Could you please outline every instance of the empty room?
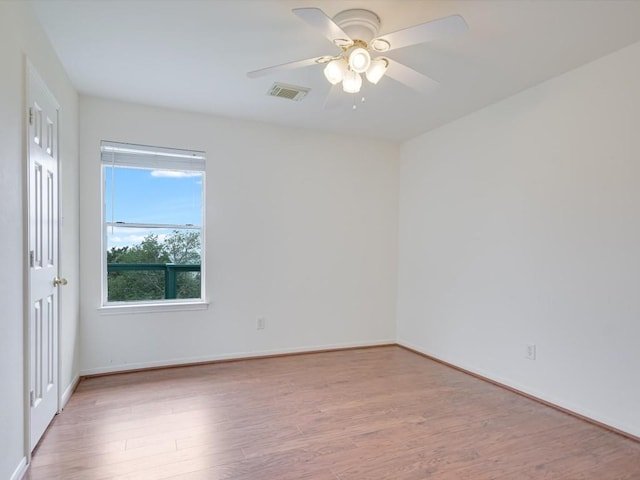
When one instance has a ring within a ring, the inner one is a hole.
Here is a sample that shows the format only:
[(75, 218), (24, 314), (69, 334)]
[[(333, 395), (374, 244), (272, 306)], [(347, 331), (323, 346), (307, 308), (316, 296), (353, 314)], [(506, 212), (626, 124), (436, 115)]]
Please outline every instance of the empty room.
[(640, 14), (636, 0), (0, 0), (0, 246), (4, 252), (0, 295), (0, 479), (371, 480), (469, 479), (640, 480)]

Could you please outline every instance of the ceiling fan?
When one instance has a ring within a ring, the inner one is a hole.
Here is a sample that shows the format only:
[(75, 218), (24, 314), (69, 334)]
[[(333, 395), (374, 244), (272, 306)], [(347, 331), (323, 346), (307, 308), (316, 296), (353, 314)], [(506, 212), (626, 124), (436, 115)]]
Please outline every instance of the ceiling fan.
[(386, 56), (387, 52), (405, 47), (430, 41), (448, 36), (462, 33), (468, 30), (465, 20), (459, 15), (452, 15), (379, 36), (378, 32), (381, 22), (377, 14), (366, 9), (349, 9), (341, 12), (331, 18), (318, 8), (296, 8), (291, 11), (309, 25), (318, 30), (340, 50), (337, 54), (310, 58), (269, 67), (249, 72), (247, 77), (254, 78), (279, 72), (321, 64), (325, 64), (324, 73), (325, 77), (333, 86), (330, 92), (330, 96), (340, 89), (338, 85), (342, 84), (342, 91), (349, 93), (358, 93), (363, 85), (362, 74), (372, 84), (377, 84), (385, 74), (389, 77), (419, 92), (424, 92), (438, 82), (413, 69)]

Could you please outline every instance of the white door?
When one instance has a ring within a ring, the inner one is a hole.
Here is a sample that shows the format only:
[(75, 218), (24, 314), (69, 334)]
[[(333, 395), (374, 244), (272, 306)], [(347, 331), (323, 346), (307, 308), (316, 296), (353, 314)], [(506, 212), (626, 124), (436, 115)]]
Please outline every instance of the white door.
[(29, 66), (28, 73), (28, 233), (28, 318), (29, 355), (30, 449), (34, 448), (58, 410), (58, 286), (61, 282), (58, 273), (58, 104), (35, 70)]

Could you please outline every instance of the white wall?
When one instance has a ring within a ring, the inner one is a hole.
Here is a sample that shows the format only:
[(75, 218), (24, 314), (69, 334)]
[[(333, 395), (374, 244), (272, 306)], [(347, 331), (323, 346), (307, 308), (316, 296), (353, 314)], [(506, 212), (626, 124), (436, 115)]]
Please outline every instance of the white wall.
[[(81, 96), (81, 255), (82, 371), (87, 374), (122, 369), (261, 354), (391, 342), (395, 341), (395, 303), (399, 146), (386, 143), (148, 107)], [(171, 313), (108, 315), (100, 314), (100, 241), (101, 227), (99, 143), (102, 139), (143, 144), (195, 149), (207, 151), (206, 255), (207, 297), (212, 302), (208, 310)], [(256, 317), (266, 317), (266, 329), (256, 330)]]
[[(398, 340), (404, 344), (535, 395), (640, 437), (640, 347), (640, 146), (640, 44), (636, 44), (406, 143), (401, 150), (398, 319)], [(537, 360), (525, 360), (525, 344), (537, 344)]]
[(61, 206), (64, 224), (61, 230), (61, 271), (71, 282), (61, 294), (62, 312), (61, 319), (61, 387), (64, 392), (78, 374), (78, 289), (77, 126), (77, 96), (29, 7), (23, 2), (0, 2), (0, 223), (2, 230), (0, 237), (0, 251), (4, 253), (0, 270), (0, 310), (2, 314), (0, 322), (0, 454), (0, 478), (7, 479), (19, 474), (25, 459), (24, 418), (25, 412), (24, 381), (24, 343), (23, 290), (25, 262), (25, 239), (23, 233), (25, 143), (24, 139), (25, 109), (25, 55), (30, 59), (61, 104), (60, 110)]

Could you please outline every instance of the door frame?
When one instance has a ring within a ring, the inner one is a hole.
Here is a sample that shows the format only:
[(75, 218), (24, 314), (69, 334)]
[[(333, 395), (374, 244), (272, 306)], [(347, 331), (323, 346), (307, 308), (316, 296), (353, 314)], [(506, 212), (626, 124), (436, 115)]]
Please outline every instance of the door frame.
[[(31, 273), (29, 254), (30, 222), (29, 222), (31, 194), (30, 187), (29, 168), (31, 145), (29, 134), (30, 121), (29, 112), (31, 106), (32, 94), (30, 86), (32, 78), (39, 82), (55, 102), (57, 110), (57, 122), (55, 146), (57, 153), (56, 157), (57, 173), (56, 183), (57, 199), (57, 219), (58, 223), (56, 243), (57, 265), (57, 276), (60, 276), (60, 270), (61, 250), (60, 246), (61, 214), (61, 169), (59, 141), (60, 136), (59, 132), (60, 126), (59, 118), (60, 104), (55, 96), (29, 58), (25, 54), (24, 59), (24, 90), (22, 123), (23, 131), (23, 177), (22, 181), (23, 191), (23, 300), (23, 344), (24, 422), (24, 448), (27, 465), (31, 464), (32, 452), (35, 446), (31, 444), (31, 406), (30, 393), (31, 371), (31, 327), (30, 323)], [(56, 341), (57, 370), (56, 375), (57, 390), (56, 407), (57, 414), (61, 411), (61, 364), (60, 320), (62, 311), (61, 304), (62, 293), (59, 288), (56, 309), (57, 336)]]

